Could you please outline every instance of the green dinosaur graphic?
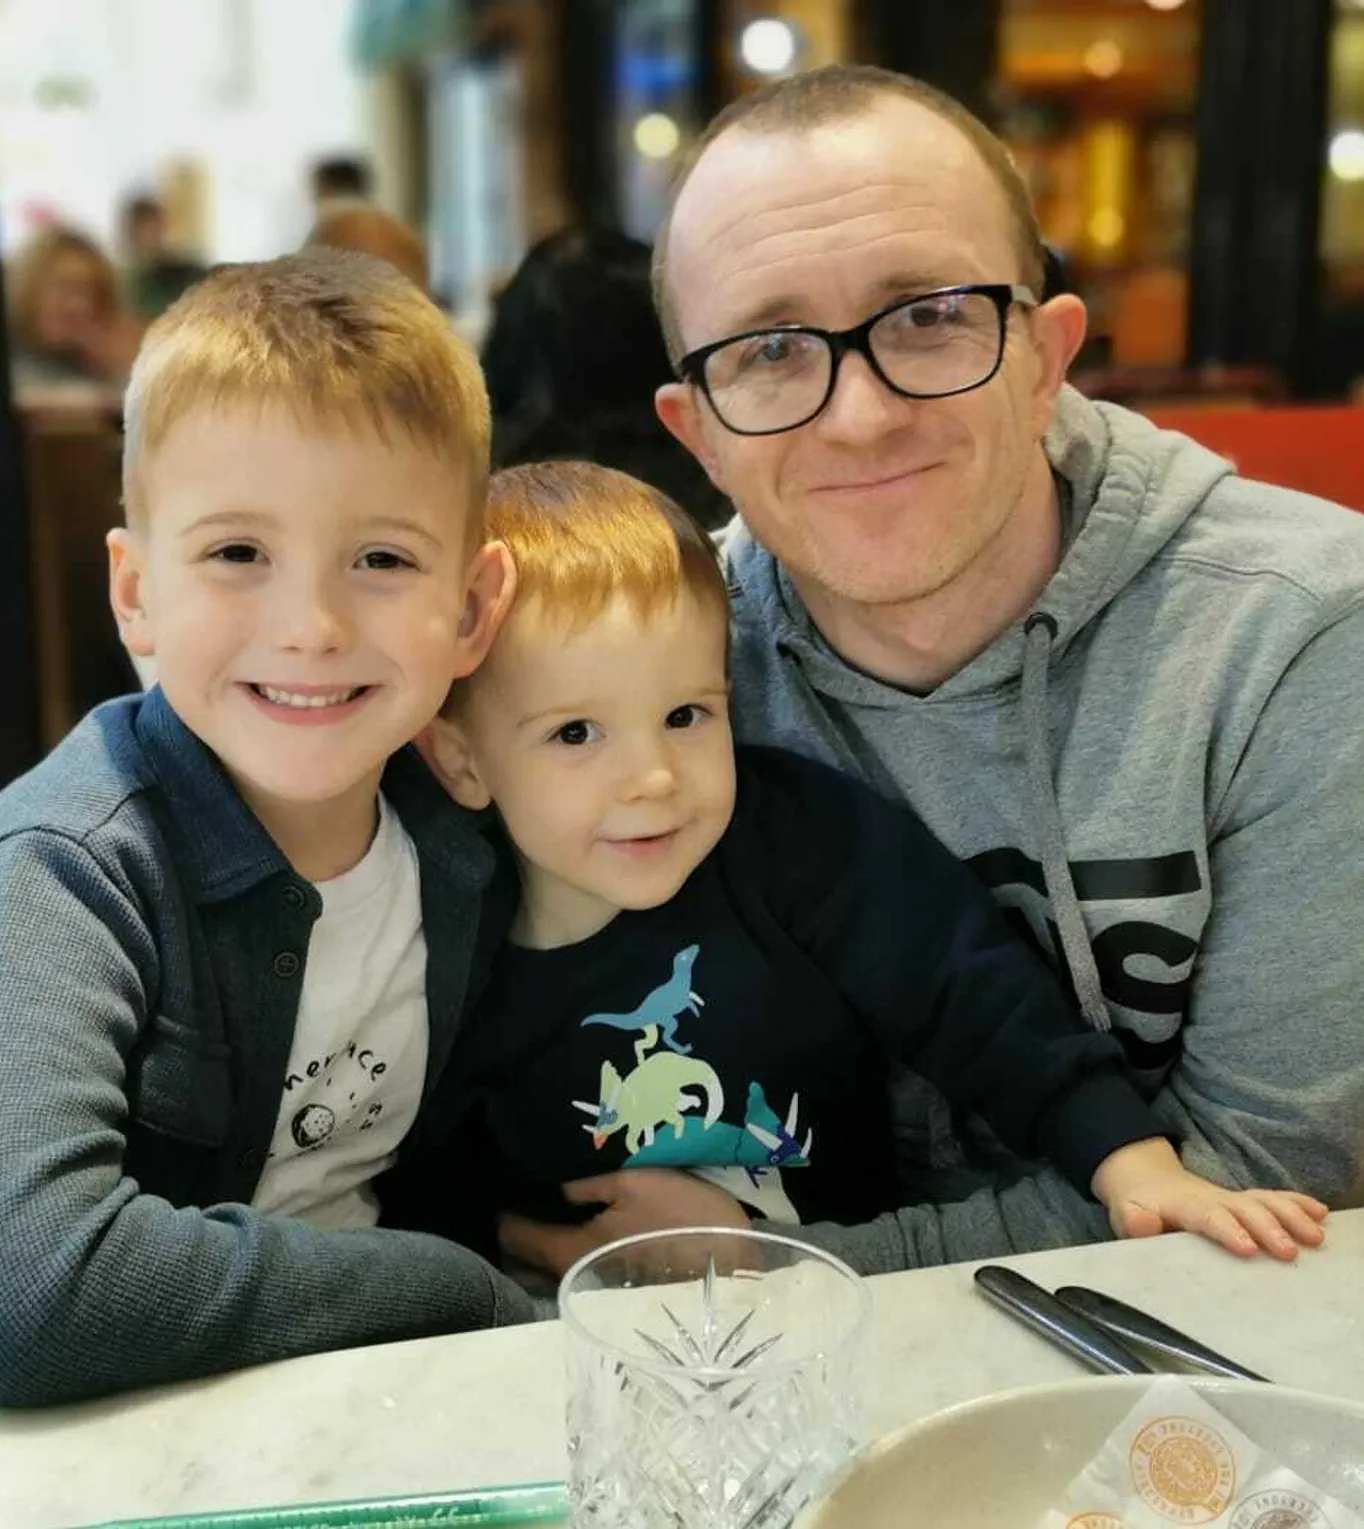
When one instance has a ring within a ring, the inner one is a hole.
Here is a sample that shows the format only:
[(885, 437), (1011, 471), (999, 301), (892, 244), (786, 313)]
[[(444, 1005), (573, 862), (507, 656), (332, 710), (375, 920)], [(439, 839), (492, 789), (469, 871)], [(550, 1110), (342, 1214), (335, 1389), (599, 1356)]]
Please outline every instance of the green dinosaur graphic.
[(724, 1104), (723, 1089), (718, 1075), (708, 1064), (670, 1051), (657, 1051), (644, 1058), (636, 1068), (622, 1077), (608, 1060), (602, 1063), (599, 1102), (573, 1101), (574, 1107), (593, 1117), (593, 1123), (583, 1126), (593, 1137), (594, 1146), (600, 1148), (609, 1136), (624, 1129), (626, 1150), (632, 1156), (643, 1145), (652, 1145), (658, 1128), (670, 1125), (678, 1137), (683, 1133), (685, 1112), (699, 1108), (701, 1100), (682, 1091), (695, 1088), (705, 1095), (704, 1123), (707, 1129), (718, 1120)]

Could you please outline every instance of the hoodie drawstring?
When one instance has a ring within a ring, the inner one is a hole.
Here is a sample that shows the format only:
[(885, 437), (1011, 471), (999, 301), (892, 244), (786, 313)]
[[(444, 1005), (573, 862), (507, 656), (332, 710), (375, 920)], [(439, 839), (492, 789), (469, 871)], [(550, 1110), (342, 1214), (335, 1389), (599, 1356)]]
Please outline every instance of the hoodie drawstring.
[(1059, 630), (1055, 618), (1044, 612), (1036, 612), (1026, 618), (1021, 703), (1027, 781), (1033, 818), (1038, 830), (1044, 879), (1061, 940), (1061, 954), (1068, 968), (1082, 1013), (1094, 1030), (1109, 1031), (1112, 1021), (1103, 997), (1100, 980), (1069, 865), (1052, 770), (1049, 734), (1048, 673), (1051, 648)]

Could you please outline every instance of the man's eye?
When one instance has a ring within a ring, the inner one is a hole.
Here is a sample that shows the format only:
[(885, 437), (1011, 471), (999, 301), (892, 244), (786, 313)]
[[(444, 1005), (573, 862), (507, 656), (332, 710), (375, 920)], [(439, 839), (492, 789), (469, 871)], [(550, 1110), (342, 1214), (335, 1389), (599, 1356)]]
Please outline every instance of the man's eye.
[(211, 559), (233, 564), (250, 564), (258, 561), (261, 555), (259, 549), (247, 544), (228, 544), (214, 549), (209, 555)]
[(669, 711), (666, 720), (666, 726), (671, 729), (684, 729), (695, 727), (710, 714), (707, 708), (697, 703), (689, 703)]
[(773, 332), (753, 338), (744, 348), (740, 356), (741, 369), (750, 370), (779, 368), (783, 369), (801, 365), (811, 358), (814, 343), (810, 336), (800, 333)]
[(374, 549), (362, 554), (361, 565), (369, 570), (387, 571), (414, 567), (412, 561), (401, 554), (390, 549)]
[(925, 301), (910, 305), (906, 311), (913, 326), (922, 329), (955, 324), (963, 319), (963, 305), (959, 295)]
[(594, 740), (597, 735), (595, 725), (583, 719), (576, 719), (558, 727), (552, 736), (554, 740), (570, 746), (581, 746)]

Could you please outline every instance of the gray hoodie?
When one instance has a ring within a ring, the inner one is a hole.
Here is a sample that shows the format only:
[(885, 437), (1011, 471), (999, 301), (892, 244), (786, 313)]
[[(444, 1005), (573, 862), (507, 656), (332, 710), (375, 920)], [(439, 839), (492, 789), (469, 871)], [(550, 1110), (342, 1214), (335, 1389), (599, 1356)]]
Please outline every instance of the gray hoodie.
[[(1230, 464), (1183, 437), (1065, 389), (1046, 446), (1066, 504), (1067, 553), (1030, 614), (929, 695), (910, 695), (847, 665), (824, 643), (783, 571), (737, 522), (725, 543), (736, 608), (734, 722), (741, 740), (778, 744), (836, 764), (909, 801), (944, 842), (972, 865), (1071, 983), (1090, 1024), (1114, 1027), (1194, 1169), (1229, 1185), (1296, 1186), (1341, 1204), (1364, 1185), (1364, 515), (1235, 476)], [(975, 1121), (955, 1121), (922, 1081), (902, 1077), (894, 1087), (908, 1208), (864, 1226), (807, 1228), (807, 1236), (871, 1272), (1051, 1246), (1105, 1235), (1104, 1215), (1048, 1169), (1009, 1158)]]

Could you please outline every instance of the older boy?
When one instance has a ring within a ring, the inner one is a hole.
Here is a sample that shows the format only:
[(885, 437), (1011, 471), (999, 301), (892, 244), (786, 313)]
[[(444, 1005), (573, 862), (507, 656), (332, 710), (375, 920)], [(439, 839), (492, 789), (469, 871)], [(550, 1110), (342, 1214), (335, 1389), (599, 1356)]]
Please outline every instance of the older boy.
[[(364, 257), (319, 253), (216, 271), (150, 330), (128, 388), (125, 481), (128, 526), (109, 536), (112, 601), (128, 649), (157, 660), (160, 688), (98, 709), (43, 764), (0, 796), (0, 1228), (0, 1405), (53, 1402), (341, 1346), (421, 1335), (531, 1316), (524, 1295), (466, 1250), (420, 1234), (377, 1229), (376, 1175), (391, 1165), (448, 1053), (467, 986), (492, 851), (404, 746), (437, 712), (451, 679), (478, 663), (511, 594), (504, 551), (480, 545), (489, 415), (478, 367), (428, 300), (390, 268)], [(423, 912), (439, 908), (441, 940), (423, 941)]]
[[(496, 805), (520, 865), (521, 901), (480, 1010), (463, 1031), (449, 1079), (469, 1127), (463, 1143), (505, 1205), (550, 1215), (562, 1179), (579, 1205), (594, 1201), (593, 1173), (682, 1166), (719, 1180), (762, 1215), (783, 1220), (861, 1222), (900, 1203), (884, 1080), (890, 1065), (913, 1066), (962, 1110), (980, 1113), (1013, 1151), (1051, 1159), (1075, 1186), (1100, 1198), (1120, 1235), (1196, 1229), (1243, 1254), (1261, 1245), (1284, 1257), (1321, 1238), (1319, 1203), (1290, 1193), (1229, 1193), (1185, 1171), (1127, 1076), (1115, 1038), (1085, 1027), (984, 890), (910, 813), (824, 767), (769, 749), (733, 751), (728, 715), (726, 590), (708, 539), (660, 494), (612, 470), (565, 462), (500, 472), (493, 481), (488, 527), (511, 551), (518, 573), (514, 608), (484, 667), (455, 689), (448, 718), (432, 726), (426, 753), (466, 807)], [(601, 1216), (591, 1230), (563, 1226), (553, 1262), (558, 1268), (602, 1236)]]

